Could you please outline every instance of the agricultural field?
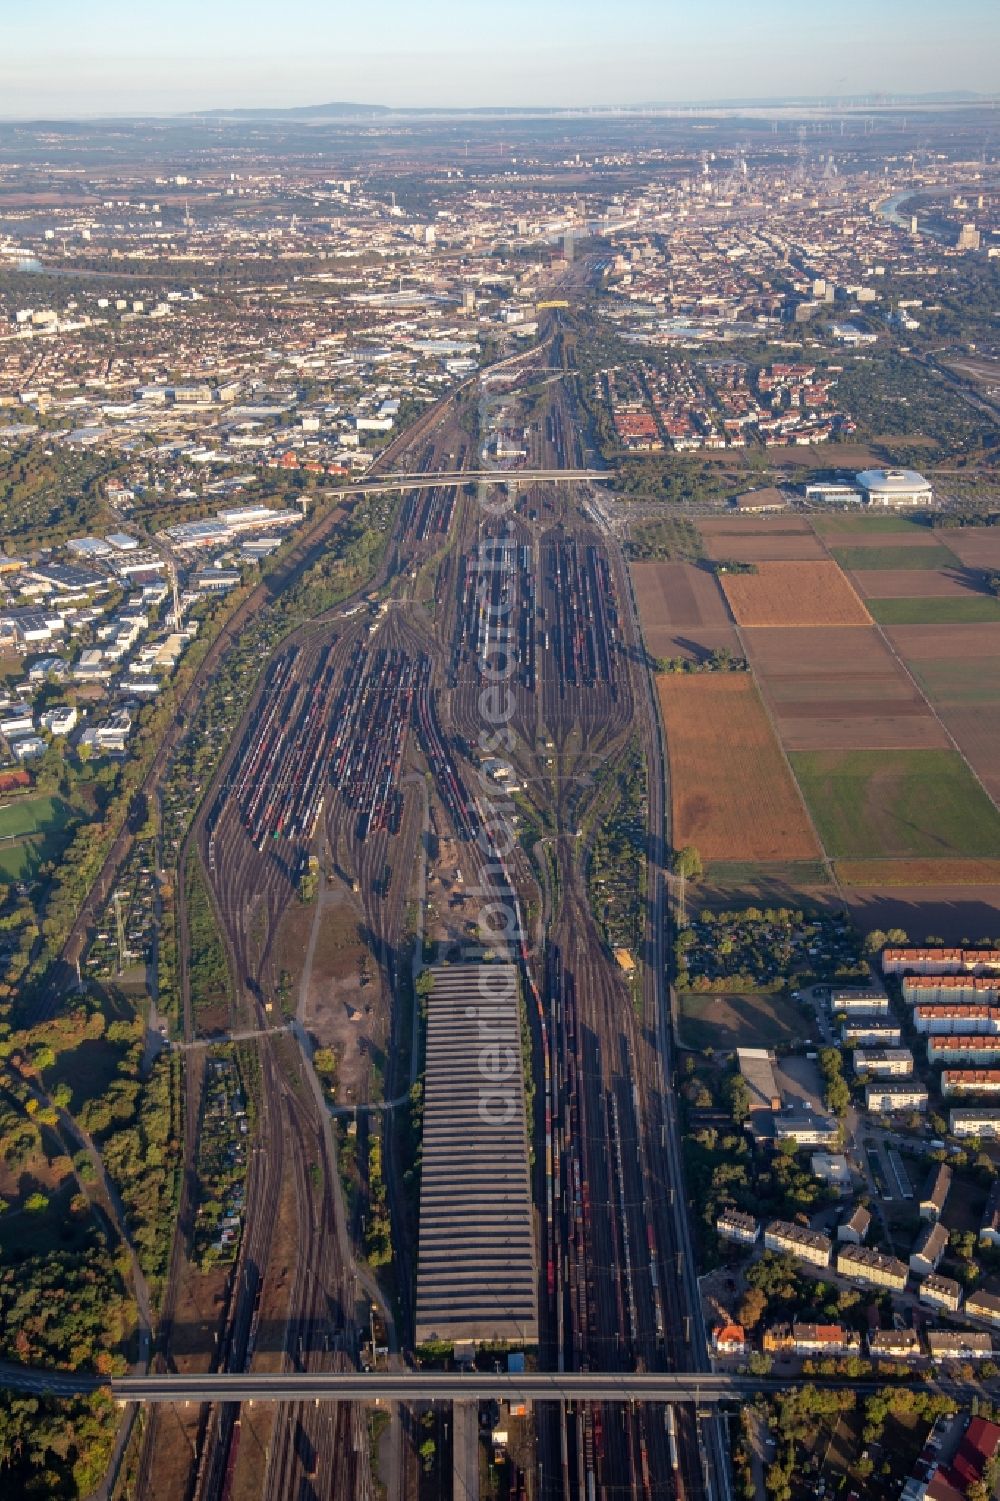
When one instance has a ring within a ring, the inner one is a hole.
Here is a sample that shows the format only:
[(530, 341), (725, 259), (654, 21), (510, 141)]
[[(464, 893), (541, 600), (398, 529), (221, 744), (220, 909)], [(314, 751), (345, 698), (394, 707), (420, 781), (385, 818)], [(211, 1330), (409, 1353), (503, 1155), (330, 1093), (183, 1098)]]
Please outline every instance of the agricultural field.
[(914, 943), (924, 943), (933, 937), (954, 944), (995, 932), (1000, 904), (1000, 884), (988, 885), (953, 884), (898, 886), (880, 880), (873, 887), (845, 885), (842, 892), (855, 921), (862, 930), (902, 928)]
[(966, 566), (982, 569), (1000, 569), (1000, 526), (949, 528), (944, 532), (948, 547)]
[(961, 757), (953, 750), (922, 750), (793, 752), (790, 759), (827, 854), (836, 859), (957, 857), (1000, 858), (1000, 814), (971, 774)]
[(1000, 703), (1000, 622), (977, 625), (953, 625), (945, 629), (915, 626), (903, 626), (891, 629), (888, 634), (893, 646), (905, 662), (926, 695), (937, 707)]
[(750, 520), (727, 519), (723, 522), (707, 521), (701, 523), (706, 556), (716, 561), (731, 560), (746, 562), (777, 561), (807, 561), (820, 560), (827, 557), (823, 545), (813, 532), (799, 518), (787, 517), (780, 523), (768, 522), (766, 529)]
[(851, 627), (820, 630), (814, 628), (748, 629), (743, 634), (749, 658), (783, 743), (788, 750), (925, 748), (945, 748), (949, 743), (945, 732), (876, 629)]
[(769, 861), (816, 860), (822, 854), (755, 685), (746, 674), (693, 676), (662, 676), (656, 679), (666, 733), (675, 847), (694, 844), (704, 860)]
[(836, 864), (837, 877), (842, 884), (861, 887), (930, 887), (979, 885), (1000, 886), (1000, 859), (925, 858), (921, 859), (888, 859), (838, 860)]
[(739, 655), (739, 645), (728, 607), (715, 575), (710, 570), (682, 562), (666, 563), (633, 562), (630, 567), (646, 648), (654, 658), (685, 657), (694, 660), (706, 659), (714, 650), (726, 650), (735, 655)]
[[(956, 566), (948, 569), (928, 570), (919, 577), (920, 598), (969, 598), (986, 593), (981, 572)], [(914, 593), (914, 580), (912, 571), (904, 568), (876, 569), (859, 573), (856, 580), (857, 587), (866, 600), (893, 598), (912, 598)]]
[(869, 599), (868, 604), (872, 618), (879, 624), (887, 626), (918, 625), (951, 625), (984, 623), (1000, 621), (1000, 599), (990, 595), (969, 592), (959, 597), (915, 596), (908, 598)]
[(870, 624), (870, 617), (863, 603), (837, 564), (831, 561), (805, 562), (778, 561), (760, 563), (755, 574), (722, 574), (721, 582), (732, 611), (740, 627), (858, 626)]
[(705, 539), (719, 535), (764, 537), (762, 536), (781, 536), (790, 534), (809, 535), (813, 529), (809, 519), (791, 512), (776, 514), (742, 514), (734, 513), (699, 519), (699, 529)]
[(912, 545), (925, 539), (929, 545), (938, 545), (934, 532), (926, 526), (898, 513), (860, 513), (856, 510), (812, 515), (810, 519), (818, 535), (831, 537), (835, 546), (865, 546), (873, 536), (890, 543), (898, 541), (902, 545)]
[(988, 704), (984, 702), (973, 706), (949, 706), (940, 711), (959, 748), (994, 800), (1000, 803), (1000, 700)]
[(833, 556), (842, 567), (854, 571), (879, 570), (933, 570), (958, 566), (959, 560), (953, 552), (936, 542), (926, 545), (850, 546), (836, 545), (832, 547)]

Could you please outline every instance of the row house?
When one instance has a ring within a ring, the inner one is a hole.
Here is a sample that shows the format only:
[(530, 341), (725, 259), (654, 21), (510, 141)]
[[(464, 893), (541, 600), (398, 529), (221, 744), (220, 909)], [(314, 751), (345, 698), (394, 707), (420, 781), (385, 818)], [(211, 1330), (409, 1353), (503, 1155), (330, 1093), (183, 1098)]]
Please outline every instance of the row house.
[(929, 1036), (927, 1042), (927, 1058), (930, 1065), (962, 1064), (989, 1069), (1000, 1061), (1000, 1038), (981, 1035), (949, 1035), (945, 1036)]
[(941, 1093), (945, 1098), (967, 1095), (1000, 1097), (1000, 1069), (992, 1068), (960, 1068), (958, 1069), (943, 1069), (941, 1077)]
[(932, 947), (887, 947), (882, 953), (882, 969), (884, 974), (902, 975), (908, 972), (917, 974), (934, 975), (953, 973), (982, 974), (1000, 974), (1000, 950), (980, 948)]
[(912, 1015), (915, 1031), (930, 1036), (959, 1034), (972, 1035), (1000, 1035), (1000, 1008), (984, 1004), (951, 1003), (947, 1004), (920, 1004), (915, 1006)]
[(767, 1353), (776, 1354), (789, 1353), (801, 1356), (817, 1356), (836, 1357), (860, 1354), (861, 1336), (839, 1324), (822, 1324), (795, 1322), (791, 1325), (785, 1324), (774, 1325), (765, 1330), (762, 1341), (763, 1350)]
[(1000, 977), (991, 975), (944, 974), (940, 975), (905, 975), (902, 980), (902, 993), (904, 1000), (911, 1004), (940, 1003), (973, 1004), (980, 1003), (991, 1005), (1000, 1004)]

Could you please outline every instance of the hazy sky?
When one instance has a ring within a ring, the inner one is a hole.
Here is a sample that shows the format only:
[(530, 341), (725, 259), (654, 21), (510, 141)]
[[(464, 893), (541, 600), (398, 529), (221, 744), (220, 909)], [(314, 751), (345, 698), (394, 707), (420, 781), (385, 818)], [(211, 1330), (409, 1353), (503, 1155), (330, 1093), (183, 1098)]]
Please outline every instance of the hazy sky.
[(64, 115), (306, 104), (340, 100), (401, 105), (623, 105), (659, 100), (972, 89), (989, 92), (1000, 90), (1000, 2), (993, 0), (831, 0), (817, 7), (798, 0), (478, 0), (167, 0), (0, 0), (0, 116)]

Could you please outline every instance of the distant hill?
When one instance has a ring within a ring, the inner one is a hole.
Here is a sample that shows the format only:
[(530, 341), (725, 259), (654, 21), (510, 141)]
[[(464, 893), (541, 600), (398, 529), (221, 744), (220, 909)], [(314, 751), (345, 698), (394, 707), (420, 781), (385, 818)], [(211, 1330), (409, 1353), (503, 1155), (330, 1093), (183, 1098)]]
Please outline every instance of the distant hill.
[(197, 117), (207, 116), (249, 120), (260, 119), (356, 118), (373, 117), (393, 113), (390, 107), (352, 102), (332, 102), (326, 104), (281, 108), (223, 108), (197, 112)]

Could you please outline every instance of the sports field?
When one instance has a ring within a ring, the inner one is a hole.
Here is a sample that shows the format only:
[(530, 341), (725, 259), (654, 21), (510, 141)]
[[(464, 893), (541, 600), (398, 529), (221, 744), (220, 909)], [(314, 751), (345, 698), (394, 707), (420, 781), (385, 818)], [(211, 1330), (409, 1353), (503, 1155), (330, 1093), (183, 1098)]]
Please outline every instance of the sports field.
[(722, 574), (721, 582), (734, 615), (741, 626), (782, 627), (857, 626), (870, 624), (870, 617), (861, 600), (837, 564), (827, 560), (814, 562), (778, 561), (758, 563), (756, 572), (751, 574)]
[(57, 832), (63, 828), (71, 814), (70, 806), (58, 797), (48, 796), (15, 799), (0, 808), (0, 842), (41, 833)]
[(952, 749), (791, 752), (790, 760), (827, 853), (835, 859), (961, 857), (1000, 859), (1000, 814), (975, 780), (962, 758)]
[(706, 861), (776, 861), (815, 860), (821, 856), (817, 841), (755, 685), (747, 674), (690, 676), (662, 675), (657, 682), (666, 735), (675, 848), (693, 843)]
[(59, 838), (72, 816), (71, 806), (58, 797), (41, 796), (14, 799), (0, 807), (0, 881), (7, 883), (31, 879), (41, 863), (54, 855), (62, 842)]

